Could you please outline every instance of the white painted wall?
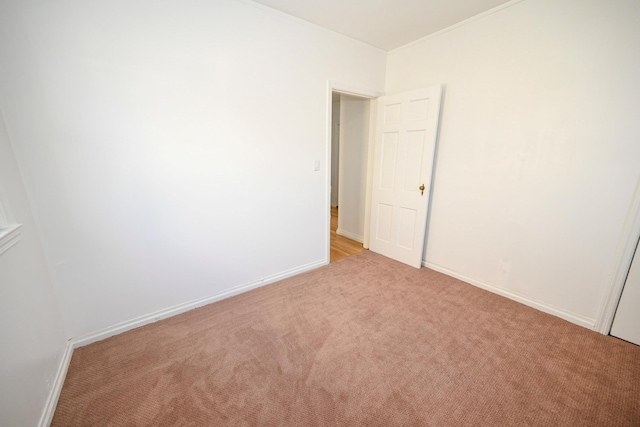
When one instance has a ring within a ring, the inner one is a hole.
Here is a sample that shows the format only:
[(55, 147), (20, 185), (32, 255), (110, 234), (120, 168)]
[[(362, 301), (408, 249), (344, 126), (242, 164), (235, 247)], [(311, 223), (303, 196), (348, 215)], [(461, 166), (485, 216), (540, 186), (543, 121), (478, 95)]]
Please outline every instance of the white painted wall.
[(339, 149), (340, 125), (340, 95), (334, 93), (333, 96), (332, 106), (331, 141), (331, 207), (338, 207), (339, 198), (338, 196), (339, 190), (339, 161), (340, 153)]
[(439, 83), (446, 85), (436, 165), (432, 209), (427, 234), (426, 263), (439, 269), (534, 304), (586, 326), (592, 326), (615, 263), (613, 256), (640, 172), (640, 54), (640, 3), (635, 0), (526, 0), (481, 19), (389, 53), (386, 90), (389, 94)]
[(340, 149), (339, 210), (337, 234), (362, 242), (364, 234), (364, 229), (368, 152), (369, 136), (370, 100), (345, 95), (341, 95), (340, 102)]
[[(186, 302), (220, 294), (232, 288), (327, 262), (326, 202), (328, 165), (327, 80), (370, 91), (383, 91), (386, 52), (249, 2), (229, 0), (165, 2), (147, 0), (96, 2), (74, 0), (63, 2), (5, 0), (0, 9), (0, 101), (5, 107), (7, 127), (13, 139), (40, 222), (44, 247), (52, 264), (54, 283), (70, 337), (76, 337)], [(321, 162), (320, 172), (313, 171), (314, 159)]]
[(20, 241), (0, 254), (0, 426), (36, 426), (42, 414), (66, 346), (66, 338), (62, 319), (50, 280), (31, 210), (3, 120), (0, 114), (0, 204), (5, 206), (8, 222), (12, 224), (20, 223)]

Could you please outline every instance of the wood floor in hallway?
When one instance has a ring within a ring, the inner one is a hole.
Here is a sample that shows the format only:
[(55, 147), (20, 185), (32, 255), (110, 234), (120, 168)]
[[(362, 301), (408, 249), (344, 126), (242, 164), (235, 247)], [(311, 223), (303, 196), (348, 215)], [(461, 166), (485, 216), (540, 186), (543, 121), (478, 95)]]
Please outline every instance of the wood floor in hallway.
[(337, 234), (338, 220), (338, 208), (331, 207), (331, 214), (330, 251), (330, 263), (365, 251), (367, 250), (363, 248), (362, 244), (356, 241)]

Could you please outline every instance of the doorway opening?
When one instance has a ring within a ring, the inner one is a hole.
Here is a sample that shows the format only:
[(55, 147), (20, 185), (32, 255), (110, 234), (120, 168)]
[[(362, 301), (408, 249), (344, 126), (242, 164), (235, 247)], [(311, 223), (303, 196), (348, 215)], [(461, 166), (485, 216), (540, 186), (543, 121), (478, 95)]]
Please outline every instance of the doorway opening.
[[(328, 83), (327, 102), (327, 153), (326, 238), (327, 264), (331, 259), (331, 193), (336, 187), (331, 181), (334, 169), (338, 171), (337, 178), (337, 214), (336, 234), (362, 243), (364, 248), (417, 268), (425, 262), (424, 253), (431, 192), (431, 188), (442, 96), (442, 85), (435, 85), (384, 96), (355, 93), (339, 89)], [(339, 123), (332, 127), (333, 101), (339, 102)], [(337, 150), (332, 148), (331, 133), (338, 136)], [(337, 167), (331, 165), (332, 153), (338, 153)]]
[(365, 251), (367, 247), (369, 208), (368, 182), (370, 173), (369, 168), (372, 147), (371, 140), (373, 136), (371, 125), (372, 102), (370, 98), (332, 91), (331, 98), (331, 141), (330, 172), (331, 182), (330, 207), (331, 207), (329, 236), (330, 246), (329, 261), (333, 262)]

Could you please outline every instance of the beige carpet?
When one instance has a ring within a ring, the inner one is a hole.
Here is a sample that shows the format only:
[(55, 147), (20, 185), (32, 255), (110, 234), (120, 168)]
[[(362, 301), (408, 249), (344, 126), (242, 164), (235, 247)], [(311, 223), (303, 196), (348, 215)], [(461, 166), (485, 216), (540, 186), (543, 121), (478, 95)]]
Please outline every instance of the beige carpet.
[(367, 251), (319, 269), (75, 350), (53, 422), (53, 426), (640, 426), (640, 347), (604, 336), (427, 269), (416, 270)]

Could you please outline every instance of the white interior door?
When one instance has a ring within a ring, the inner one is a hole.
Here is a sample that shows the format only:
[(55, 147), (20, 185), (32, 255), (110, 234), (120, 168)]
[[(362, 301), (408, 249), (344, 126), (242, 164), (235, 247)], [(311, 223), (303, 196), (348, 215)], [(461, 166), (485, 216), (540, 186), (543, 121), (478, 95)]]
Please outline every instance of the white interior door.
[(640, 252), (637, 247), (623, 290), (623, 291), (614, 319), (613, 325), (611, 331), (611, 335), (615, 336), (638, 345), (640, 345)]
[(370, 231), (370, 250), (418, 268), (421, 267), (435, 146), (440, 107), (441, 86), (433, 86), (428, 88), (405, 92), (379, 98), (378, 103), (373, 178)]

